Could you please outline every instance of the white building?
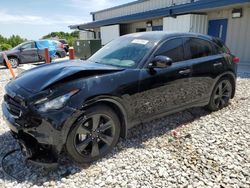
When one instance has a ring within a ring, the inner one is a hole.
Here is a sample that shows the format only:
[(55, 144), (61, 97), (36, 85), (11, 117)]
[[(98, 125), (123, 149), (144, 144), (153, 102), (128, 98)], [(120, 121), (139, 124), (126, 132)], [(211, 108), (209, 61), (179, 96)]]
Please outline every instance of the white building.
[[(116, 38), (122, 35), (136, 32), (161, 30), (168, 31), (193, 32), (198, 32), (218, 37), (220, 37), (227, 45), (231, 49), (232, 53), (240, 57), (242, 65), (245, 63), (250, 65), (250, 0), (138, 0), (133, 2), (107, 9), (91, 13), (94, 22), (70, 26), (71, 29), (77, 29), (93, 33), (92, 37), (101, 39), (103, 45)], [(88, 36), (88, 34), (83, 34), (83, 36)]]

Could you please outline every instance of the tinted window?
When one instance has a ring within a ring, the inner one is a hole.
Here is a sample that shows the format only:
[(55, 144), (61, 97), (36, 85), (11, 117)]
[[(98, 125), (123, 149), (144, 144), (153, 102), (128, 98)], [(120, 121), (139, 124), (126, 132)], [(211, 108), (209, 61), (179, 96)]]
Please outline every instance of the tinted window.
[(225, 45), (221, 46), (215, 44), (211, 44), (214, 46), (213, 49), (214, 54), (221, 54), (226, 53), (230, 54), (230, 53), (229, 49), (225, 46), (223, 46)]
[(170, 58), (175, 62), (183, 61), (184, 59), (184, 50), (183, 46), (182, 39), (173, 39), (164, 43), (156, 53), (156, 55), (161, 55), (166, 56)]
[(224, 50), (217, 45), (215, 44), (211, 44), (213, 49), (213, 54), (216, 54), (214, 55), (224, 53)]
[(187, 59), (192, 59), (204, 57), (209, 56), (214, 54), (213, 51), (213, 49), (211, 43), (207, 41), (202, 39), (192, 38), (187, 38), (186, 40), (185, 38), (184, 44), (188, 55)]
[(35, 48), (35, 46), (34, 42), (30, 42), (28, 43), (27, 43), (23, 45), (22, 44), (22, 49), (26, 49)]

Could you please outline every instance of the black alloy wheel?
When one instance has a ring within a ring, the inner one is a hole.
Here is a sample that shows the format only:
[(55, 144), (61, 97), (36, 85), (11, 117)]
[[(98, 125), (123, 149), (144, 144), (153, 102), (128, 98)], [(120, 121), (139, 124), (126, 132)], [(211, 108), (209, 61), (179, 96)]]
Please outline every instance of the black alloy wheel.
[(113, 110), (108, 107), (104, 106), (98, 106), (90, 108), (87, 112), (86, 116), (82, 117), (76, 124), (76, 125), (70, 132), (67, 141), (66, 145), (68, 153), (77, 161), (81, 163), (88, 163), (96, 160), (102, 157), (108, 153), (117, 143), (119, 138), (120, 132), (120, 124), (119, 120), (117, 116), (113, 111)]
[(227, 106), (228, 105), (231, 98), (233, 89), (232, 84), (229, 79), (225, 78), (223, 78), (217, 83), (213, 91), (208, 108), (213, 111), (215, 111), (223, 108)]

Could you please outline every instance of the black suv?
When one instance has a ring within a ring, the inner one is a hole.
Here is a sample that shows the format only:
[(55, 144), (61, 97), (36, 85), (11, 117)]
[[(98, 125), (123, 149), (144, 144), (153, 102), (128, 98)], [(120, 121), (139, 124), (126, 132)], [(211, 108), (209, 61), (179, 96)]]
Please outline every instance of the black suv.
[(105, 46), (86, 61), (76, 60), (40, 66), (24, 73), (9, 83), (6, 87), (6, 93), (2, 107), (4, 116), (10, 128), (13, 135), (21, 144), (28, 157), (33, 160), (43, 157), (53, 162), (64, 149), (75, 160), (82, 163), (89, 163), (107, 154), (117, 143), (120, 137), (126, 137), (128, 129), (137, 124), (141, 123), (189, 108), (205, 106), (212, 111), (218, 110), (228, 105), (230, 100), (234, 97), (235, 92), (237, 63), (239, 59), (233, 56), (220, 40), (205, 35), (186, 33), (145, 32), (123, 36), (113, 41)]

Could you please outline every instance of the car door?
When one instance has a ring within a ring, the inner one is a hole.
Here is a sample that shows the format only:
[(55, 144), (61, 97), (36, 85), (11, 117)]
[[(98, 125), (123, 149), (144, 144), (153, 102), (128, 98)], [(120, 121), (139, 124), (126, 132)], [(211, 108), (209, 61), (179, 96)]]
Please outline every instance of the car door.
[(20, 47), (20, 58), (23, 64), (24, 63), (28, 63), (35, 62), (39, 61), (38, 53), (37, 49), (35, 45), (35, 42), (28, 42), (26, 43)]
[(209, 100), (211, 92), (213, 88), (214, 79), (224, 70), (224, 62), (225, 60), (222, 54), (216, 53), (215, 45), (209, 41), (204, 39), (198, 38), (191, 37), (183, 39), (185, 50), (185, 58), (192, 66), (192, 74), (190, 78), (190, 82), (192, 89), (191, 98), (191, 102), (199, 104), (200, 103), (205, 103)]
[(165, 68), (156, 68), (152, 69), (147, 67), (147, 65), (142, 69), (140, 74), (138, 99), (135, 105), (136, 110), (142, 121), (153, 118), (153, 117), (169, 112), (179, 109), (183, 107), (189, 103), (189, 95), (190, 89), (189, 78), (191, 73), (191, 69), (190, 65), (184, 61), (184, 50), (183, 45), (182, 38), (174, 38), (176, 39), (171, 39), (163, 43), (157, 51), (153, 54), (151, 58), (157, 56), (161, 55), (166, 56), (172, 59), (174, 63), (170, 66)]

